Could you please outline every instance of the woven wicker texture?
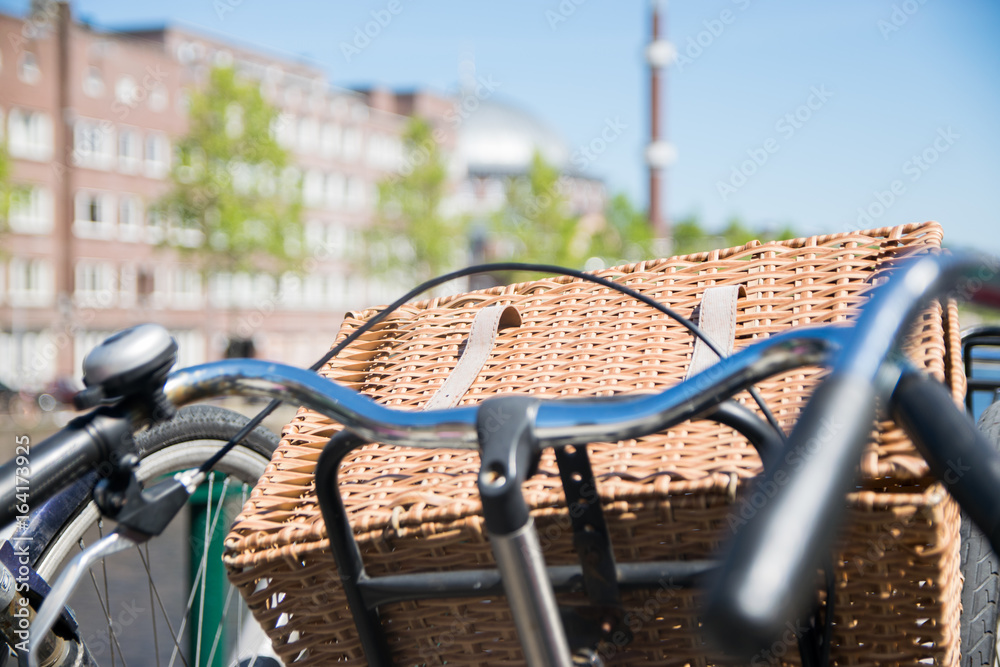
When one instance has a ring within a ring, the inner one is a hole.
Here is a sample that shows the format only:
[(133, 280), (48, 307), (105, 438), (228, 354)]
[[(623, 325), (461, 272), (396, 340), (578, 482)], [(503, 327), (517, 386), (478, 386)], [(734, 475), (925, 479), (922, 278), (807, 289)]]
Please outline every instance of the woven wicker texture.
[[(475, 313), (489, 304), (514, 304), (523, 324), (500, 332), (493, 353), (462, 403), (474, 403), (501, 392), (556, 396), (658, 391), (682, 381), (694, 346), (691, 334), (676, 322), (620, 293), (589, 283), (561, 277), (409, 304), (348, 347), (321, 372), (394, 408), (418, 410), (453, 369)], [(835, 664), (958, 664), (958, 517), (953, 501), (928, 479), (927, 466), (895, 424), (881, 423), (860, 463), (863, 484), (849, 499), (850, 522), (844, 530), (837, 570)], [(224, 562), (286, 663), (317, 665), (332, 662), (365, 663), (329, 548), (314, 490), (313, 471), (322, 446), (339, 427), (320, 415), (302, 409), (284, 431), (282, 444), (227, 538)], [(936, 222), (738, 247), (599, 271), (690, 316), (706, 286), (740, 283), (748, 294), (738, 302), (736, 349), (795, 325), (849, 322), (888, 260), (940, 246), (941, 230)], [(754, 449), (732, 430), (709, 422), (686, 422), (665, 433), (635, 441), (592, 444), (590, 456), (618, 561), (710, 558), (754, 505), (735, 504), (761, 466)], [(341, 466), (340, 488), (370, 575), (493, 566), (476, 489), (477, 453), (453, 450), (424, 451), (373, 444), (356, 450)], [(503, 599), (408, 602), (380, 610), (397, 664), (475, 664), (523, 660)], [(636, 639), (626, 647), (608, 647), (609, 664), (716, 665), (698, 632), (698, 591), (675, 590), (666, 581), (661, 589), (625, 596)], [(569, 521), (553, 456), (545, 454), (538, 474), (524, 485), (549, 565), (575, 563)], [(955, 306), (930, 308), (912, 332), (906, 349), (913, 360), (960, 393), (965, 387), (956, 355), (958, 330)], [(802, 369), (775, 377), (758, 388), (786, 430), (791, 426), (822, 372)], [(796, 646), (780, 643), (756, 661), (798, 664)], [(378, 311), (349, 312), (337, 340), (342, 339)]]

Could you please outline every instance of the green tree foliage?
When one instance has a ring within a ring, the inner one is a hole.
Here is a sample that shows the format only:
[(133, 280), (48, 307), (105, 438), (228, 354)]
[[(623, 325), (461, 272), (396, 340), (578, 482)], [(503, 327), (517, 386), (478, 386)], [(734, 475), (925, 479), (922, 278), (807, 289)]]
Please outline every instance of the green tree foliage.
[(549, 263), (576, 268), (594, 265), (594, 257), (603, 265), (634, 261), (650, 256), (652, 235), (644, 214), (633, 207), (625, 195), (619, 194), (611, 199), (603, 216), (596, 214), (578, 216), (571, 213), (564, 191), (563, 175), (536, 152), (526, 176), (513, 178), (508, 182), (506, 204), (493, 216), (492, 227), (498, 259), (504, 260)]
[(494, 238), (494, 251), (499, 261), (514, 261), (548, 263), (579, 268), (587, 258), (590, 247), (590, 230), (580, 228), (578, 217), (571, 214), (560, 188), (560, 171), (547, 163), (535, 152), (528, 173), (522, 177), (512, 177), (507, 183), (505, 204), (491, 219), (491, 231)]
[(697, 217), (692, 215), (675, 222), (672, 227), (673, 239), (672, 254), (679, 255), (689, 254), (743, 245), (755, 239), (763, 241), (792, 239), (797, 236), (793, 228), (787, 225), (776, 230), (753, 230), (737, 217), (731, 217), (721, 231), (713, 233), (704, 229)]
[(188, 134), (179, 141), (171, 175), (172, 189), (161, 201), (158, 209), (165, 214), (174, 231), (197, 230), (182, 237), (169, 233), (165, 241), (200, 255), (207, 265), (227, 270), (258, 268), (266, 255), (285, 265), (300, 252), (302, 235), (300, 177), (297, 170), (290, 166), (287, 152), (277, 143), (273, 133), (278, 113), (262, 97), (256, 82), (241, 79), (232, 68), (214, 68), (205, 89), (191, 94)]
[(379, 196), (375, 219), (364, 235), (366, 248), (363, 271), (413, 284), (428, 279), (455, 268), (464, 261), (467, 244), (467, 220), (460, 216), (446, 214), (442, 208), (447, 186), (447, 166), (431, 127), (423, 118), (413, 117), (409, 122), (403, 135), (404, 166), (400, 173), (380, 183), (378, 187)]
[(646, 212), (636, 208), (624, 193), (617, 193), (607, 204), (605, 214), (607, 225), (594, 250), (610, 266), (625, 263), (630, 263), (652, 258), (653, 233)]

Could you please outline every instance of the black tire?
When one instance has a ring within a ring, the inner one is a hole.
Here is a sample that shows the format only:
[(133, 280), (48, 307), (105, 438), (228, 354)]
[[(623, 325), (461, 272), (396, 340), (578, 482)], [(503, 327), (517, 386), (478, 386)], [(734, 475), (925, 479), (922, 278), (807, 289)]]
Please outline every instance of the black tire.
[[(141, 480), (196, 467), (214, 453), (247, 423), (247, 417), (222, 408), (201, 405), (180, 409), (175, 418), (136, 435), (141, 460), (137, 475)], [(50, 582), (77, 550), (84, 534), (92, 541), (100, 516), (88, 495), (81, 496), (78, 488), (65, 491), (61, 506), (75, 505), (74, 511), (62, 513), (40, 510), (42, 520), (32, 522), (20, 535), (42, 545), (34, 568)], [(242, 487), (244, 498), (264, 469), (280, 439), (268, 430), (258, 426), (214, 468), (224, 476), (227, 487), (233, 479)], [(98, 634), (103, 645), (95, 649), (88, 637), (95, 637), (94, 626), (100, 629), (103, 617), (90, 626), (94, 612), (80, 614), (77, 608), (77, 616), (81, 624), (81, 636), (98, 662), (111, 664), (106, 653), (121, 653), (125, 635), (119, 643), (117, 629), (104, 642), (104, 634)], [(167, 547), (177, 550), (178, 536), (182, 513), (172, 523), (164, 534), (152, 540), (145, 546), (147, 559), (157, 557), (157, 551)], [(122, 557), (137, 550), (131, 550), (109, 557), (104, 574), (112, 573), (112, 584), (117, 585), (121, 579)], [(163, 574), (157, 569), (152, 581), (169, 583), (179, 590), (189, 590), (186, 581), (177, 582), (175, 574)], [(89, 600), (79, 600), (85, 581), (69, 603), (71, 607), (92, 604)], [(166, 561), (165, 568), (180, 567), (176, 559)], [(161, 652), (171, 646), (161, 638), (158, 645)], [(150, 599), (149, 607), (155, 620), (156, 607)], [(131, 627), (128, 634), (139, 636), (138, 627)], [(98, 588), (98, 617), (103, 606)], [(147, 636), (145, 652), (149, 652), (151, 642)], [(154, 561), (141, 560), (144, 566), (152, 566)], [(65, 495), (71, 492), (76, 493), (68, 502)], [(101, 570), (100, 566), (94, 565), (92, 572)], [(105, 580), (103, 592), (109, 591)], [(143, 559), (142, 554), (132, 559)], [(51, 503), (60, 500), (58, 495)]]
[[(961, 600), (962, 605), (961, 624), (961, 666), (966, 667), (993, 667), (996, 655), (1000, 584), (1000, 557), (992, 551), (989, 542), (980, 530), (963, 513), (961, 528), (961, 569), (964, 579)], [(995, 402), (984, 411), (977, 425), (1000, 450), (1000, 402)]]
[[(228, 440), (237, 434), (250, 419), (243, 415), (223, 408), (206, 405), (196, 405), (180, 409), (174, 419), (157, 425), (136, 435), (136, 442), (143, 457), (167, 446), (198, 439), (217, 440)], [(247, 435), (240, 445), (258, 453), (269, 460), (279, 443), (279, 437), (260, 425)]]

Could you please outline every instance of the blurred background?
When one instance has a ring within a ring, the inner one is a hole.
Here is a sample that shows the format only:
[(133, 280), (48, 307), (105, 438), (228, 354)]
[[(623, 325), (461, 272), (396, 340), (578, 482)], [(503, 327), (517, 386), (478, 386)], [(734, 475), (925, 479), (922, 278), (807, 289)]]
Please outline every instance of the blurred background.
[[(999, 253), (1000, 167), (1000, 5), (987, 1), (853, 0), (832, 4), (724, 0), (662, 3), (583, 0), (412, 3), (406, 0), (260, 3), (243, 0), (180, 0), (167, 4), (90, 0), (63, 2), (0, 1), (0, 110), (4, 143), (0, 158), (3, 227), (0, 284), (0, 379), (8, 412), (25, 423), (41, 418), (74, 386), (85, 352), (110, 332), (141, 321), (163, 322), (180, 342), (182, 366), (222, 357), (254, 355), (305, 366), (326, 351), (346, 311), (390, 301), (420, 280), (474, 262), (511, 259), (589, 268), (769, 239), (866, 229), (934, 219), (944, 224), (946, 245)], [(479, 288), (521, 276), (494, 275), (452, 288)]]

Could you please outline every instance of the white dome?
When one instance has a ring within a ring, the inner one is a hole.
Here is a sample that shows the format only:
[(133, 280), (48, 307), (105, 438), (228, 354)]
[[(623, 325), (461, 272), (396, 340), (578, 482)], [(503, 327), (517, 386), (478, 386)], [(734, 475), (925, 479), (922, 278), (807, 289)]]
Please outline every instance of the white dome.
[[(459, 124), (456, 152), (458, 157), (466, 166), (470, 173), (479, 174), (502, 173), (525, 173), (536, 150), (547, 162), (560, 169), (566, 169), (569, 159), (569, 150), (558, 134), (528, 113), (507, 105), (490, 100), (480, 102), (479, 107), (467, 115)], [(463, 111), (459, 102), (459, 115)]]

